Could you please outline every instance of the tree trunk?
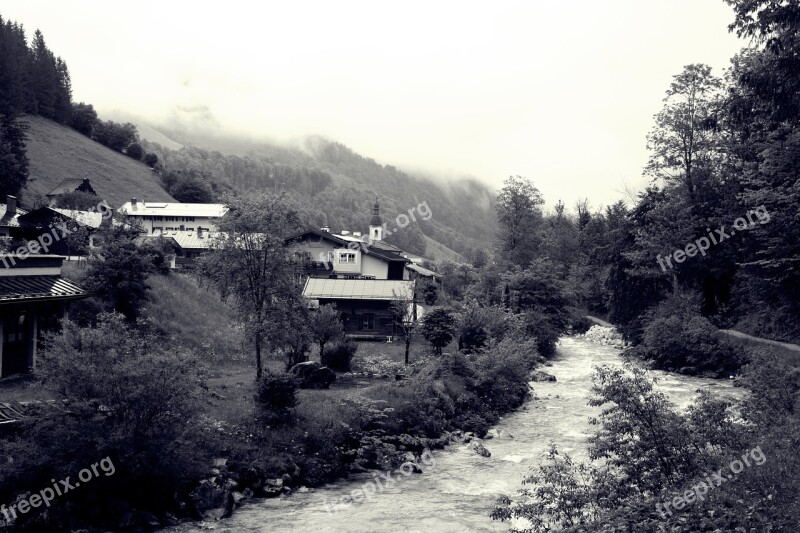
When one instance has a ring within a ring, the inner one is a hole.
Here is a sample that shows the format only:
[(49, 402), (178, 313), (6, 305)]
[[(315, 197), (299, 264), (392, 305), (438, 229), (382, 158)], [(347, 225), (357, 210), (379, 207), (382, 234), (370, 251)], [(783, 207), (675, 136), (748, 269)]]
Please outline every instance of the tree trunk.
[(255, 340), (256, 362), (256, 381), (260, 380), (262, 376), (262, 361), (261, 352), (262, 348), (261, 343), (261, 335), (256, 333)]
[(409, 354), (411, 341), (410, 336), (406, 336), (405, 343), (405, 365), (409, 365)]

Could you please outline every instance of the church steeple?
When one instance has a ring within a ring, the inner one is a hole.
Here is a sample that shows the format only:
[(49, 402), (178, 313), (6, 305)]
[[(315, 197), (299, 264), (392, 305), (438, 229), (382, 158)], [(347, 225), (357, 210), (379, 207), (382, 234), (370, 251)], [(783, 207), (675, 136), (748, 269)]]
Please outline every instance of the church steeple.
[(373, 213), (370, 222), (370, 230), (369, 237), (370, 241), (381, 241), (383, 236), (383, 224), (382, 220), (380, 216), (380, 209), (377, 197), (373, 206)]

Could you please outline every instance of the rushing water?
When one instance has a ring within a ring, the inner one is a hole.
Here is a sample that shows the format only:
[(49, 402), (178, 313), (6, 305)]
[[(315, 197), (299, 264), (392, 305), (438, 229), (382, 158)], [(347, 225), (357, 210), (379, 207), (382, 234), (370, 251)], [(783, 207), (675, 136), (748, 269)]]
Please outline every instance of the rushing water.
[[(342, 504), (340, 498), (361, 487), (375, 476), (363, 476), (279, 499), (255, 500), (234, 512), (234, 516), (218, 523), (205, 522), (178, 526), (175, 531), (188, 532), (211, 529), (221, 532), (336, 532), (359, 533), (388, 532), (448, 533), (475, 532), (507, 532), (509, 524), (493, 521), (488, 517), (499, 495), (514, 495), (521, 485), (522, 478), (541, 461), (552, 443), (579, 460), (586, 455), (586, 440), (591, 430), (587, 419), (598, 411), (587, 405), (591, 392), (591, 375), (593, 367), (601, 364), (619, 365), (623, 362), (616, 349), (591, 343), (581, 338), (566, 337), (561, 339), (557, 356), (545, 370), (556, 376), (557, 381), (533, 383), (536, 397), (516, 412), (503, 418), (496, 427), (500, 436), (480, 442), (492, 453), (489, 459), (478, 455), (467, 445), (456, 445), (434, 453), (435, 464), (424, 468), (424, 473), (408, 476), (393, 474), (394, 483), (385, 485), (369, 498), (357, 503)], [(676, 404), (684, 408), (694, 398), (698, 389), (711, 390), (718, 396), (737, 397), (741, 394), (730, 382), (683, 376), (658, 372), (661, 379), (658, 386)]]

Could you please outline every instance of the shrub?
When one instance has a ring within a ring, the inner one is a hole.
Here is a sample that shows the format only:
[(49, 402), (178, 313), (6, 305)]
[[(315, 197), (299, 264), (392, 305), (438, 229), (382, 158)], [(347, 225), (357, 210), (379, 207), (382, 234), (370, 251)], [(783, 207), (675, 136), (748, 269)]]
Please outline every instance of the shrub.
[(430, 343), (436, 354), (441, 355), (443, 348), (452, 342), (454, 336), (457, 329), (457, 324), (455, 316), (452, 309), (441, 307), (432, 310), (427, 313), (423, 319), (421, 331), (424, 338)]
[(125, 153), (127, 156), (140, 162), (144, 155), (144, 150), (139, 143), (133, 142), (126, 148)]
[(144, 157), (143, 160), (146, 165), (151, 168), (155, 167), (158, 162), (158, 158), (157, 154), (151, 152), (147, 152)]
[(269, 422), (279, 421), (283, 422), (288, 421), (291, 417), (290, 409), (294, 408), (297, 403), (296, 393), (299, 388), (299, 383), (295, 377), (288, 373), (275, 373), (267, 371), (258, 382), (255, 398), (257, 404), (261, 410), (261, 414), (265, 416)]
[(526, 332), (528, 336), (535, 338), (536, 346), (539, 353), (546, 357), (552, 357), (555, 353), (555, 347), (559, 337), (559, 331), (553, 326), (544, 313), (536, 309), (523, 313), (523, 318)]
[(340, 372), (349, 372), (351, 367), (351, 361), (358, 348), (357, 343), (349, 339), (345, 339), (336, 342), (331, 345), (326, 346), (321, 356), (321, 363), (335, 371)]

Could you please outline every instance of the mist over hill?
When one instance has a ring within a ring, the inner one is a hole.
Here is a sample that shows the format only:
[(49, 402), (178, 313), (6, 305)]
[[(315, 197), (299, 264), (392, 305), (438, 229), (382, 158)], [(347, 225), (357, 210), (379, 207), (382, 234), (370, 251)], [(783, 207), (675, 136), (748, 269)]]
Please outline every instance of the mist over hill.
[[(439, 247), (426, 245), (426, 237), (470, 260), (479, 249), (492, 250), (496, 226), (494, 207), (495, 194), (485, 185), (473, 179), (439, 180), (410, 173), (361, 155), (341, 143), (318, 136), (310, 136), (289, 144), (158, 127), (139, 127), (145, 149), (158, 155), (163, 175), (187, 174), (208, 184), (217, 199), (225, 195), (263, 190), (285, 193), (296, 200), (309, 223), (318, 226), (330, 226), (332, 230), (366, 231), (373, 203), (378, 199), (384, 221), (389, 228), (396, 227), (397, 216), (425, 204), (431, 213), (427, 220), (419, 218), (386, 239), (410, 252), (440, 258)], [(164, 146), (165, 139), (173, 148)]]

